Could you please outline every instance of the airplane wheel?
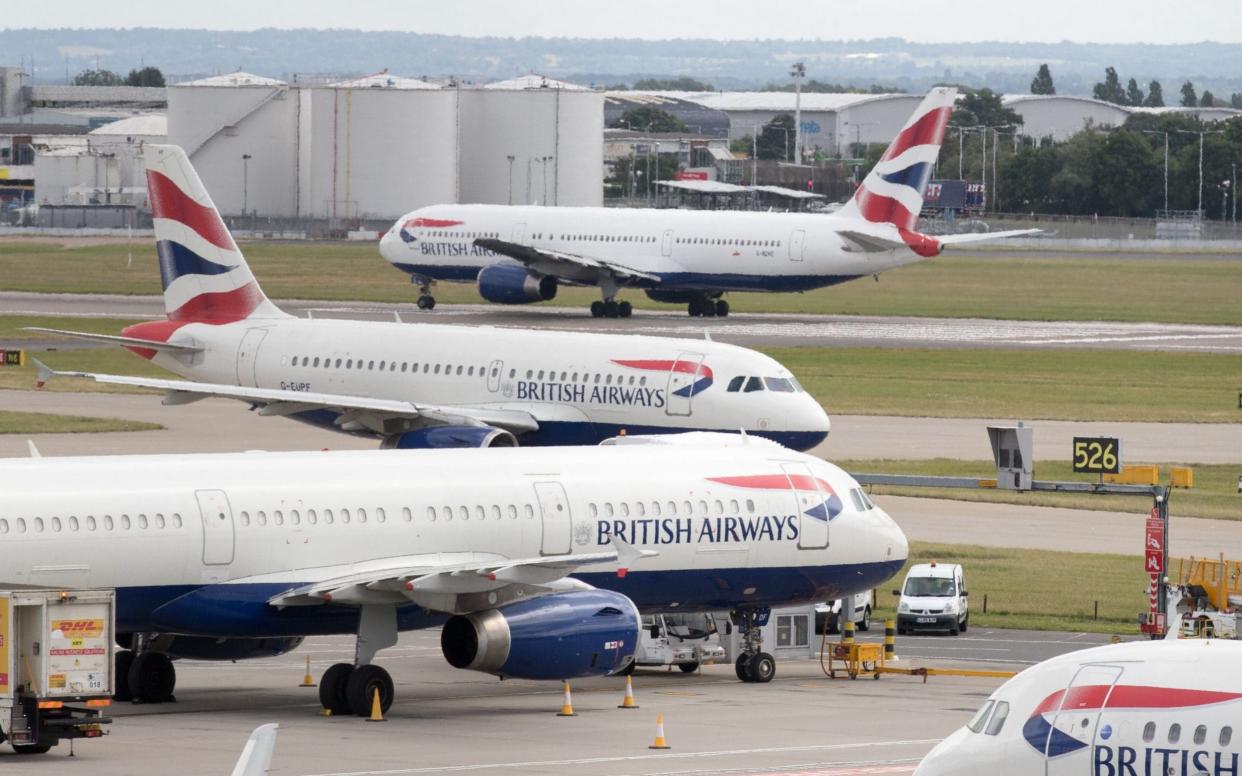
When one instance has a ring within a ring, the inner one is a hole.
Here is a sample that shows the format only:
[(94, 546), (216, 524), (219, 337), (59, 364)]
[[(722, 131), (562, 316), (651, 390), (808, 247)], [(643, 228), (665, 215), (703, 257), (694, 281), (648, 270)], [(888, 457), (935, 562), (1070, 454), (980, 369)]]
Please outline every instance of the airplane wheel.
[(354, 665), (347, 663), (337, 663), (328, 668), (322, 676), (319, 685), (319, 698), (322, 708), (330, 710), (333, 715), (342, 715), (350, 713), (351, 709), (345, 694), (347, 681), (354, 670)]
[(713, 300), (705, 299), (700, 302), (701, 314), (705, 317), (715, 317), (716, 313), (716, 305)]
[(115, 692), (112, 700), (119, 703), (132, 701), (133, 697), (130, 691), (128, 679), (135, 655), (132, 650), (121, 650), (116, 652), (114, 662)]
[(754, 682), (761, 683), (766, 683), (771, 681), (774, 677), (776, 668), (773, 656), (767, 653), (760, 652), (751, 658), (749, 664), (749, 672)]
[(700, 664), (696, 661), (691, 661), (678, 664), (680, 670), (685, 673), (693, 673), (698, 670)]
[(604, 302), (597, 300), (590, 304), (590, 310), (592, 317), (599, 318), (604, 316)]
[(345, 683), (345, 696), (353, 713), (358, 716), (371, 716), (374, 693), (379, 692), (381, 713), (386, 713), (391, 706), (395, 695), (394, 683), (386, 670), (377, 665), (363, 665), (353, 669)]
[(617, 302), (613, 300), (604, 301), (603, 310), (604, 317), (611, 318), (617, 318), (619, 314), (619, 306)]
[(436, 302), (435, 298), (429, 294), (422, 294), (417, 301), (417, 305), (420, 310), (429, 310), (434, 309)]
[(692, 317), (698, 317), (702, 316), (701, 302), (697, 299), (693, 299), (688, 304), (688, 314)]
[(164, 703), (172, 700), (176, 679), (175, 669), (169, 657), (163, 653), (151, 652), (142, 652), (135, 656), (128, 673), (128, 688), (132, 699), (146, 703)]
[(968, 627), (969, 615), (967, 615), (965, 619), (961, 622), (960, 627), (960, 631), (963, 633), (967, 632)]
[(753, 681), (749, 672), (750, 656), (742, 653), (735, 662), (735, 672), (739, 680), (745, 682), (749, 682)]
[(627, 301), (621, 301), (618, 306), (618, 313), (621, 318), (627, 318), (631, 317), (633, 309), (631, 303)]
[(864, 611), (863, 618), (857, 624), (859, 631), (869, 631), (871, 624), (871, 609), (868, 605)]
[(730, 306), (728, 302), (724, 300), (717, 300), (715, 303), (715, 312), (718, 317), (727, 317), (730, 310)]

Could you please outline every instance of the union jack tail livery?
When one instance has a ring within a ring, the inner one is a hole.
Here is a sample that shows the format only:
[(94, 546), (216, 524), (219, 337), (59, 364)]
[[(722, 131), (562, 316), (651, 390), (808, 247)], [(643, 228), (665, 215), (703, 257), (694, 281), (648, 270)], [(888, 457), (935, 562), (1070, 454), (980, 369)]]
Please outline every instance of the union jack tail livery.
[(187, 156), (179, 146), (149, 144), (145, 149), (148, 190), (152, 208), (166, 312), (169, 321), (184, 323), (195, 322), (221, 324), (252, 318), (281, 318), (288, 317), (266, 298)]
[(922, 205), (927, 184), (938, 156), (957, 92), (953, 87), (937, 87), (930, 91), (887, 149), (882, 158), (864, 180), (852, 199), (838, 212), (864, 219), (870, 222), (891, 224), (904, 231), (914, 231)]

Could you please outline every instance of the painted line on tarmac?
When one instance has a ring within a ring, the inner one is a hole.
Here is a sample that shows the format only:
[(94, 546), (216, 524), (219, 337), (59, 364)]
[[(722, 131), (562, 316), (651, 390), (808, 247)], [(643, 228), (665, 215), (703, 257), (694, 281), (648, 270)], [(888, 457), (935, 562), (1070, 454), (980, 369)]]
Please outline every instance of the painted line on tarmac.
[(533, 768), (645, 761), (659, 759), (709, 758), (819, 751), (841, 751), (894, 746), (915, 746), (939, 743), (940, 739), (905, 739), (897, 740), (860, 743), (704, 751), (696, 752), (664, 752), (647, 754), (558, 760), (524, 761), (437, 766), (401, 769), (330, 772), (307, 775), (312, 776), (401, 776), (407, 774), (424, 774), (492, 770)]

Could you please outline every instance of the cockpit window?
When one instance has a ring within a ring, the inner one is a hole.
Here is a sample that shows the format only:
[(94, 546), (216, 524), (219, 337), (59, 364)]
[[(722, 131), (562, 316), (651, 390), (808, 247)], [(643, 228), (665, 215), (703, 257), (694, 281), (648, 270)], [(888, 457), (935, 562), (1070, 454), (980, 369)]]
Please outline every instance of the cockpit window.
[(765, 377), (764, 381), (768, 390), (778, 392), (796, 392), (793, 384), (788, 378), (774, 377)]
[(764, 390), (763, 381), (758, 377), (749, 377), (747, 380), (744, 391), (749, 392), (761, 391)]
[(876, 508), (876, 506), (869, 497), (865, 491), (858, 489), (859, 495), (864, 504), (866, 509), (869, 510)]
[(747, 378), (744, 376), (736, 376), (730, 380), (727, 389), (728, 392), (738, 392)]
[(859, 512), (866, 511), (866, 508), (862, 500), (859, 489), (850, 489), (850, 496), (855, 508)]
[(1003, 728), (1009, 711), (1009, 703), (1001, 701), (995, 704), (995, 709), (984, 731), (986, 735), (995, 736), (999, 734)]
[(907, 579), (904, 591), (904, 595), (915, 597), (944, 597), (956, 595), (955, 583), (953, 579), (945, 577), (912, 577)]
[(983, 728), (991, 712), (995, 702), (989, 698), (983, 705), (967, 725), (967, 728), (974, 733), (979, 733)]

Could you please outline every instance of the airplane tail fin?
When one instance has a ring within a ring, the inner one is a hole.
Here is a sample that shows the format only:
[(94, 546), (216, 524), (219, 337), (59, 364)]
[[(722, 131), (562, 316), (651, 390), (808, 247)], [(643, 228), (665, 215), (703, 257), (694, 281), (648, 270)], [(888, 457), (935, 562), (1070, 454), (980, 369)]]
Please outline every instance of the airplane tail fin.
[(174, 145), (147, 145), (144, 151), (149, 198), (152, 208), (166, 312), (169, 321), (184, 322), (228, 323), (245, 319), (287, 317), (263, 293), (184, 150)]
[(889, 223), (901, 230), (913, 232), (922, 208), (926, 187), (939, 152), (957, 93), (954, 87), (936, 87), (929, 92), (889, 146), (880, 160), (855, 192), (855, 196), (840, 209), (839, 214), (875, 223)]

